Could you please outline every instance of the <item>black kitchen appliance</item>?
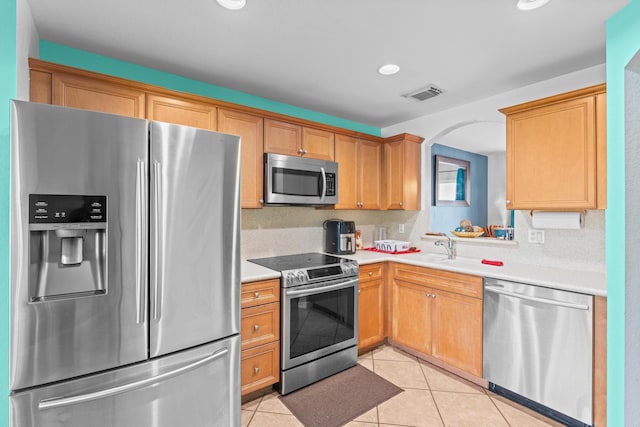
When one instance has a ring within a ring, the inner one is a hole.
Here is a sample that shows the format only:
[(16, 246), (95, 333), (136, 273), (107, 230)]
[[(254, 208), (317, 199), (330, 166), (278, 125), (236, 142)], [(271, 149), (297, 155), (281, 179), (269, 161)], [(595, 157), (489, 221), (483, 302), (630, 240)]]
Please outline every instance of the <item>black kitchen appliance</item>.
[(356, 240), (355, 236), (356, 230), (354, 221), (346, 221), (339, 219), (331, 219), (324, 222), (324, 232), (325, 238), (324, 251), (329, 253), (341, 255), (348, 254), (354, 254), (356, 249)]

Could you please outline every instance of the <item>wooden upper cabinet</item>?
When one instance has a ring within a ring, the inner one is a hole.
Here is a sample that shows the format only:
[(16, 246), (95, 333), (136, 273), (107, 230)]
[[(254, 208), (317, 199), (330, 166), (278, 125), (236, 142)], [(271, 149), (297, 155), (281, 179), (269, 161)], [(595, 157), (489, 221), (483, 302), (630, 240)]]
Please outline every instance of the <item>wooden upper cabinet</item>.
[(313, 158), (333, 161), (335, 157), (334, 152), (334, 133), (327, 131), (313, 128), (303, 127), (302, 130), (302, 144), (303, 156)]
[(295, 156), (299, 156), (327, 160), (334, 160), (334, 133), (327, 131), (313, 128), (305, 127), (291, 123), (270, 119), (265, 119), (264, 126), (264, 132), (265, 136), (264, 145), (265, 152)]
[(605, 86), (604, 84), (500, 110), (506, 115), (507, 143), (506, 149), (507, 165), (507, 209), (517, 209), (579, 210), (604, 208), (606, 204), (606, 141)]
[(337, 134), (335, 137), (335, 161), (338, 162), (338, 203), (334, 205), (335, 209), (359, 209), (358, 185), (357, 158), (357, 139), (353, 137)]
[(262, 117), (242, 112), (220, 108), (218, 111), (218, 130), (221, 132), (241, 136), (241, 208), (261, 208), (263, 196), (263, 119)]
[(300, 155), (302, 136), (302, 127), (294, 124), (270, 119), (264, 119), (264, 151), (267, 153), (275, 153), (296, 156)]
[(184, 99), (173, 96), (165, 96), (154, 94), (147, 94), (146, 103), (146, 115), (149, 120), (152, 120), (177, 124), (210, 130), (216, 130), (216, 107), (211, 104)]
[(357, 168), (358, 178), (358, 193), (360, 201), (360, 208), (365, 209), (382, 209), (381, 198), (382, 168), (383, 145), (375, 141), (363, 140), (358, 140)]
[(83, 109), (127, 116), (141, 118), (145, 118), (145, 92), (139, 89), (116, 83), (63, 73), (54, 73), (52, 79), (53, 104), (67, 107)]
[(384, 201), (383, 208), (391, 210), (421, 210), (421, 143), (424, 139), (406, 134), (393, 138), (384, 144)]
[(382, 160), (383, 148), (380, 143), (338, 134), (335, 137), (335, 159), (339, 165), (338, 194), (340, 202), (333, 207), (336, 209), (381, 209)]

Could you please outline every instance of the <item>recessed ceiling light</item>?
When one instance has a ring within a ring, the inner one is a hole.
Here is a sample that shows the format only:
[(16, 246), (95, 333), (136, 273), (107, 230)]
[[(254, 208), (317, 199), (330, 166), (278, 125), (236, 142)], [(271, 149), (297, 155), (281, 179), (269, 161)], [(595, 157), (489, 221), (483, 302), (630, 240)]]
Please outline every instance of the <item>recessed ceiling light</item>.
[(400, 70), (399, 66), (395, 64), (386, 64), (379, 67), (378, 72), (383, 75), (392, 75), (396, 73)]
[(524, 11), (528, 11), (536, 9), (541, 7), (547, 4), (550, 0), (518, 0), (517, 7), (520, 10)]
[(245, 6), (246, 2), (246, 0), (217, 0), (218, 3), (223, 7), (230, 10), (237, 10), (241, 9)]

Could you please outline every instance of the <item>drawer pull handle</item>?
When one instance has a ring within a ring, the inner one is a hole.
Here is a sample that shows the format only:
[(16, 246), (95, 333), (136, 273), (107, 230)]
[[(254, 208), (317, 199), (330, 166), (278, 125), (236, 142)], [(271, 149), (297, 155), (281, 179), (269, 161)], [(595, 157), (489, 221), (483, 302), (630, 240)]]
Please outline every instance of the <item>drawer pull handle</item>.
[(254, 331), (258, 331), (260, 328), (261, 327), (257, 324), (255, 324), (254, 327)]
[(258, 367), (254, 367), (254, 374), (258, 374), (260, 370), (260, 368)]
[(261, 295), (260, 294), (259, 292), (255, 292), (254, 295), (255, 298), (257, 298)]

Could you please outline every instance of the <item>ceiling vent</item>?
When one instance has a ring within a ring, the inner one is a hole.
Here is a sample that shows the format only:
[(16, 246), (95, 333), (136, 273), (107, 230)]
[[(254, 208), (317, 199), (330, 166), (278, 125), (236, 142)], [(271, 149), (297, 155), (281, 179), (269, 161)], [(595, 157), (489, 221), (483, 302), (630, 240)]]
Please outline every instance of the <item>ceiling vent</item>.
[(445, 92), (444, 90), (438, 87), (433, 84), (429, 84), (427, 87), (401, 95), (406, 98), (417, 102), (421, 102), (426, 100), (437, 96)]

